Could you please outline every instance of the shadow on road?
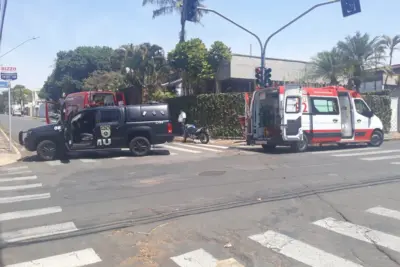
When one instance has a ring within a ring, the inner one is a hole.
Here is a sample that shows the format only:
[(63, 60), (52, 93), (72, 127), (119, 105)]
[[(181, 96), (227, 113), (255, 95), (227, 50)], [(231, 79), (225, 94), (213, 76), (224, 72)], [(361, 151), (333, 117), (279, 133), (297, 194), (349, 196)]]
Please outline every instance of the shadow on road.
[[(254, 145), (256, 146), (236, 147), (232, 147), (232, 149), (235, 149), (245, 151), (249, 151), (258, 153), (269, 154), (296, 154), (296, 153), (292, 151), (290, 147), (284, 147), (286, 146), (278, 147), (274, 148), (276, 149), (264, 149), (259, 145)], [(336, 150), (348, 151), (353, 149), (364, 148), (369, 147), (366, 145), (347, 145), (343, 147), (336, 145), (325, 145), (321, 146), (310, 146), (307, 151), (303, 153), (326, 151), (338, 151)]]
[[(142, 157), (134, 157), (129, 151), (113, 150), (108, 151), (91, 151), (69, 152), (66, 158), (59, 159), (61, 163), (68, 164), (71, 160), (84, 159), (108, 159), (120, 157), (125, 157), (140, 158)], [(171, 154), (168, 150), (160, 149), (155, 150), (151, 150), (150, 154), (143, 158), (154, 156), (167, 156)], [(37, 155), (30, 155), (21, 158), (17, 161), (24, 162), (43, 162)]]

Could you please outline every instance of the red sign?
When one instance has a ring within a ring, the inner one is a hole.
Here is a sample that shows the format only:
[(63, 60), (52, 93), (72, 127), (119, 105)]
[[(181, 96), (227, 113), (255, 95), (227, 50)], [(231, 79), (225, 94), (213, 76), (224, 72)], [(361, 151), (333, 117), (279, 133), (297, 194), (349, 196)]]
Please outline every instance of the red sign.
[(3, 67), (2, 65), (1, 70), (1, 72), (16, 72), (17, 68), (16, 70), (16, 67)]

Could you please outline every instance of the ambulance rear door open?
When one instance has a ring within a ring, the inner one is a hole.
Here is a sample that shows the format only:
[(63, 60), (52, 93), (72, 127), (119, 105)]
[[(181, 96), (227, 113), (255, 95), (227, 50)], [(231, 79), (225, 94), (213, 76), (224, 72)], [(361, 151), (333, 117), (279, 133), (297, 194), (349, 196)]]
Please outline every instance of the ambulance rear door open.
[(282, 139), (285, 141), (301, 141), (303, 137), (302, 126), (302, 90), (300, 86), (296, 85), (297, 86), (285, 86), (285, 89), (280, 107), (281, 117), (282, 121), (281, 123)]

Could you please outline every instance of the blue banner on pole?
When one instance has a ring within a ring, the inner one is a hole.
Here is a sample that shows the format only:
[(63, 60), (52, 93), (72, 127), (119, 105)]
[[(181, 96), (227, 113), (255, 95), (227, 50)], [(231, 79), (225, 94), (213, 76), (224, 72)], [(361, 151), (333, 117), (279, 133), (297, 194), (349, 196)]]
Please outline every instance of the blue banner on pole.
[(7, 81), (0, 81), (0, 88), (8, 88), (9, 86), (9, 82)]
[(361, 7), (360, 0), (341, 0), (341, 4), (343, 17), (347, 17), (361, 12)]
[(1, 72), (1, 79), (4, 80), (17, 80), (17, 73), (11, 73), (5, 72)]

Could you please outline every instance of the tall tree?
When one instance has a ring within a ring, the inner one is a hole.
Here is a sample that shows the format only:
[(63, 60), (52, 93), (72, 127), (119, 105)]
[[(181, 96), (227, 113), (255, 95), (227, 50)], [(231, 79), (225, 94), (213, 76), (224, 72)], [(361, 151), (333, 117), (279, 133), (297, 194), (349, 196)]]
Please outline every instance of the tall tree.
[(113, 49), (109, 47), (103, 47), (97, 46), (93, 47), (87, 46), (83, 46), (69, 51), (61, 51), (57, 53), (57, 56), (52, 74), (49, 76), (42, 89), (42, 95), (46, 95), (52, 99), (57, 99), (64, 93), (70, 93), (82, 90), (83, 84), (83, 80), (89, 77), (91, 73), (97, 70), (104, 71), (110, 71), (122, 68), (117, 64), (112, 64), (113, 54)]
[[(179, 14), (181, 18), (181, 29), (179, 33), (179, 38), (180, 42), (184, 42), (185, 40), (185, 30), (186, 22), (183, 18), (182, 11), (183, 0), (143, 0), (142, 4), (143, 6), (151, 4), (152, 5), (157, 5), (158, 7), (154, 10), (153, 11), (153, 19), (161, 16), (174, 14), (175, 13)], [(197, 10), (197, 17), (196, 15), (197, 20), (196, 23), (200, 23), (200, 20), (206, 12), (201, 10)], [(203, 0), (198, 1), (203, 3)]]
[(368, 33), (363, 34), (356, 32), (355, 36), (347, 36), (344, 41), (339, 41), (337, 45), (339, 50), (342, 55), (348, 70), (351, 72), (352, 76), (350, 80), (354, 85), (356, 90), (359, 91), (362, 81), (366, 74), (366, 70), (372, 68), (376, 65), (376, 61), (378, 57), (381, 57), (384, 52), (384, 47), (380, 40), (379, 36), (371, 39)]
[(162, 82), (165, 82), (169, 72), (169, 67), (166, 60), (164, 51), (161, 46), (148, 43), (144, 43), (138, 46), (130, 45), (121, 46), (121, 49), (125, 51), (125, 55), (123, 72), (129, 85), (138, 88), (142, 91), (142, 96), (144, 101), (151, 99), (151, 97), (160, 86)]
[(95, 71), (87, 78), (83, 81), (83, 90), (92, 91), (102, 90), (105, 91), (116, 91), (119, 89), (123, 89), (127, 87), (127, 85), (125, 81), (124, 76), (119, 72), (109, 71), (111, 72), (103, 71)]
[(396, 35), (392, 38), (386, 35), (382, 36), (382, 42), (386, 49), (387, 49), (389, 61), (388, 59), (388, 65), (387, 67), (388, 71), (387, 71), (384, 83), (385, 88), (389, 77), (393, 75), (392, 68), (392, 64), (394, 52), (397, 50), (399, 50), (400, 39), (400, 35)]
[(184, 73), (183, 78), (183, 89), (185, 95), (197, 93), (201, 93), (201, 82), (207, 79), (211, 79), (213, 76), (213, 72), (208, 60), (209, 55), (206, 46), (199, 38), (195, 38), (188, 41), (182, 43), (178, 43), (174, 49), (168, 53), (168, 60), (173, 68), (179, 71)]
[(332, 50), (328, 51), (324, 51), (317, 54), (312, 60), (312, 70), (311, 77), (325, 80), (329, 80), (330, 85), (335, 85), (339, 84), (339, 77), (343, 74), (344, 66), (342, 62), (341, 54), (338, 52), (337, 48), (333, 48)]
[(220, 41), (215, 41), (211, 46), (208, 52), (208, 61), (213, 73), (213, 77), (215, 80), (215, 92), (218, 93), (221, 91), (217, 79), (218, 72), (221, 65), (224, 61), (230, 62), (232, 57), (232, 53), (230, 48)]

